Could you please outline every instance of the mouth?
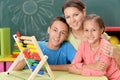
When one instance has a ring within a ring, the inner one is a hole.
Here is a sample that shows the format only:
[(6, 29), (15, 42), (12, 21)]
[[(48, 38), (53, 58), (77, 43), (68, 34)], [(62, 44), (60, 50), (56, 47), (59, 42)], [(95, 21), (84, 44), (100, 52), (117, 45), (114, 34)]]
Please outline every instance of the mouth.
[(89, 37), (86, 39), (91, 40), (95, 39), (93, 38), (95, 37)]
[(73, 27), (77, 26), (77, 23), (72, 23), (71, 26)]
[(59, 42), (59, 39), (58, 38), (54, 38), (53, 41), (54, 42)]

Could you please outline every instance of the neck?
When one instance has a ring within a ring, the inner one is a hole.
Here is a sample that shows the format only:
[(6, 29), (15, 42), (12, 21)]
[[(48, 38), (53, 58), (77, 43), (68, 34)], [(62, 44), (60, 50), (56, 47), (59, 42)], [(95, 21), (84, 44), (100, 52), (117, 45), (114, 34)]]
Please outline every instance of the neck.
[(90, 46), (92, 50), (92, 51), (96, 52), (98, 49), (100, 45), (100, 44), (99, 40), (98, 42), (91, 44), (90, 45)]
[(59, 46), (55, 46), (51, 44), (49, 43), (51, 42), (46, 42), (46, 46), (50, 49), (52, 50), (56, 50), (60, 47)]

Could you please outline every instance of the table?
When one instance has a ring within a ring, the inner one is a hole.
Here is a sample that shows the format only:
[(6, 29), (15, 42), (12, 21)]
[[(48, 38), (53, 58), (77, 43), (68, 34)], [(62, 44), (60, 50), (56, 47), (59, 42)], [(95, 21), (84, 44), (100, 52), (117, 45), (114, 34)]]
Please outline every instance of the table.
[[(71, 74), (67, 72), (61, 71), (53, 71), (53, 72), (55, 76), (55, 80), (106, 80), (108, 79), (104, 76), (98, 77), (87, 77), (79, 75)], [(1, 72), (0, 75), (0, 80), (27, 80), (28, 76), (30, 75), (30, 71), (28, 70), (24, 70), (22, 71), (12, 71), (10, 75), (6, 75), (5, 72)], [(43, 76), (37, 75), (36, 76), (34, 80), (50, 80), (45, 76), (47, 75)]]
[(15, 59), (15, 58), (12, 57), (12, 55), (2, 58), (0, 58), (0, 72), (3, 72), (9, 69), (9, 68)]

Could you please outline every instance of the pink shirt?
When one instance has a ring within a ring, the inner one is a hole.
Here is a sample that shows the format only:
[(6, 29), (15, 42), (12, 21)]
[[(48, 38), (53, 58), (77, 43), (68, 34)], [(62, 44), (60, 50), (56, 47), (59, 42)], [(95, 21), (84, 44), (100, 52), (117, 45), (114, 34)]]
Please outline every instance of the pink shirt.
[[(102, 51), (102, 46), (105, 44), (110, 44), (107, 40), (103, 39), (101, 39), (100, 45), (99, 49), (95, 52), (92, 51), (90, 47), (90, 43), (89, 45), (88, 41), (85, 41), (80, 44), (78, 50), (74, 59), (72, 63), (73, 64), (78, 68), (82, 70), (82, 75), (89, 76), (103, 76), (103, 75), (107, 76), (109, 80), (120, 80), (120, 70), (119, 70), (117, 65), (114, 60), (114, 59), (111, 58), (105, 55), (104, 54)], [(102, 62), (106, 63), (107, 67), (108, 68), (104, 71), (90, 69), (88, 68), (84, 69), (82, 68), (83, 64), (91, 64), (96, 62), (97, 60), (104, 61)]]

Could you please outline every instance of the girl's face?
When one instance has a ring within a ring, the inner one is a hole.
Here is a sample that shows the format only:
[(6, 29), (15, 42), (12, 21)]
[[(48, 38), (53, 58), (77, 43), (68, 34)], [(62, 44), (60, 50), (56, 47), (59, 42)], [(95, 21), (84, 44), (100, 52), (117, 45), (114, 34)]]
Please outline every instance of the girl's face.
[(89, 21), (85, 21), (83, 26), (84, 28), (84, 34), (87, 39), (89, 42), (89, 43), (94, 44), (99, 42), (101, 35), (103, 31), (104, 30), (100, 28), (97, 23), (96, 24), (94, 20), (87, 20)]
[(72, 30), (77, 30), (81, 29), (81, 24), (83, 19), (86, 14), (85, 10), (81, 11), (78, 9), (74, 7), (69, 7), (65, 9), (64, 12), (65, 17), (68, 24)]
[(67, 38), (68, 34), (68, 28), (66, 24), (60, 21), (56, 21), (51, 25), (52, 26), (48, 28), (49, 38), (49, 45), (51, 45), (51, 47), (59, 47), (62, 42)]

